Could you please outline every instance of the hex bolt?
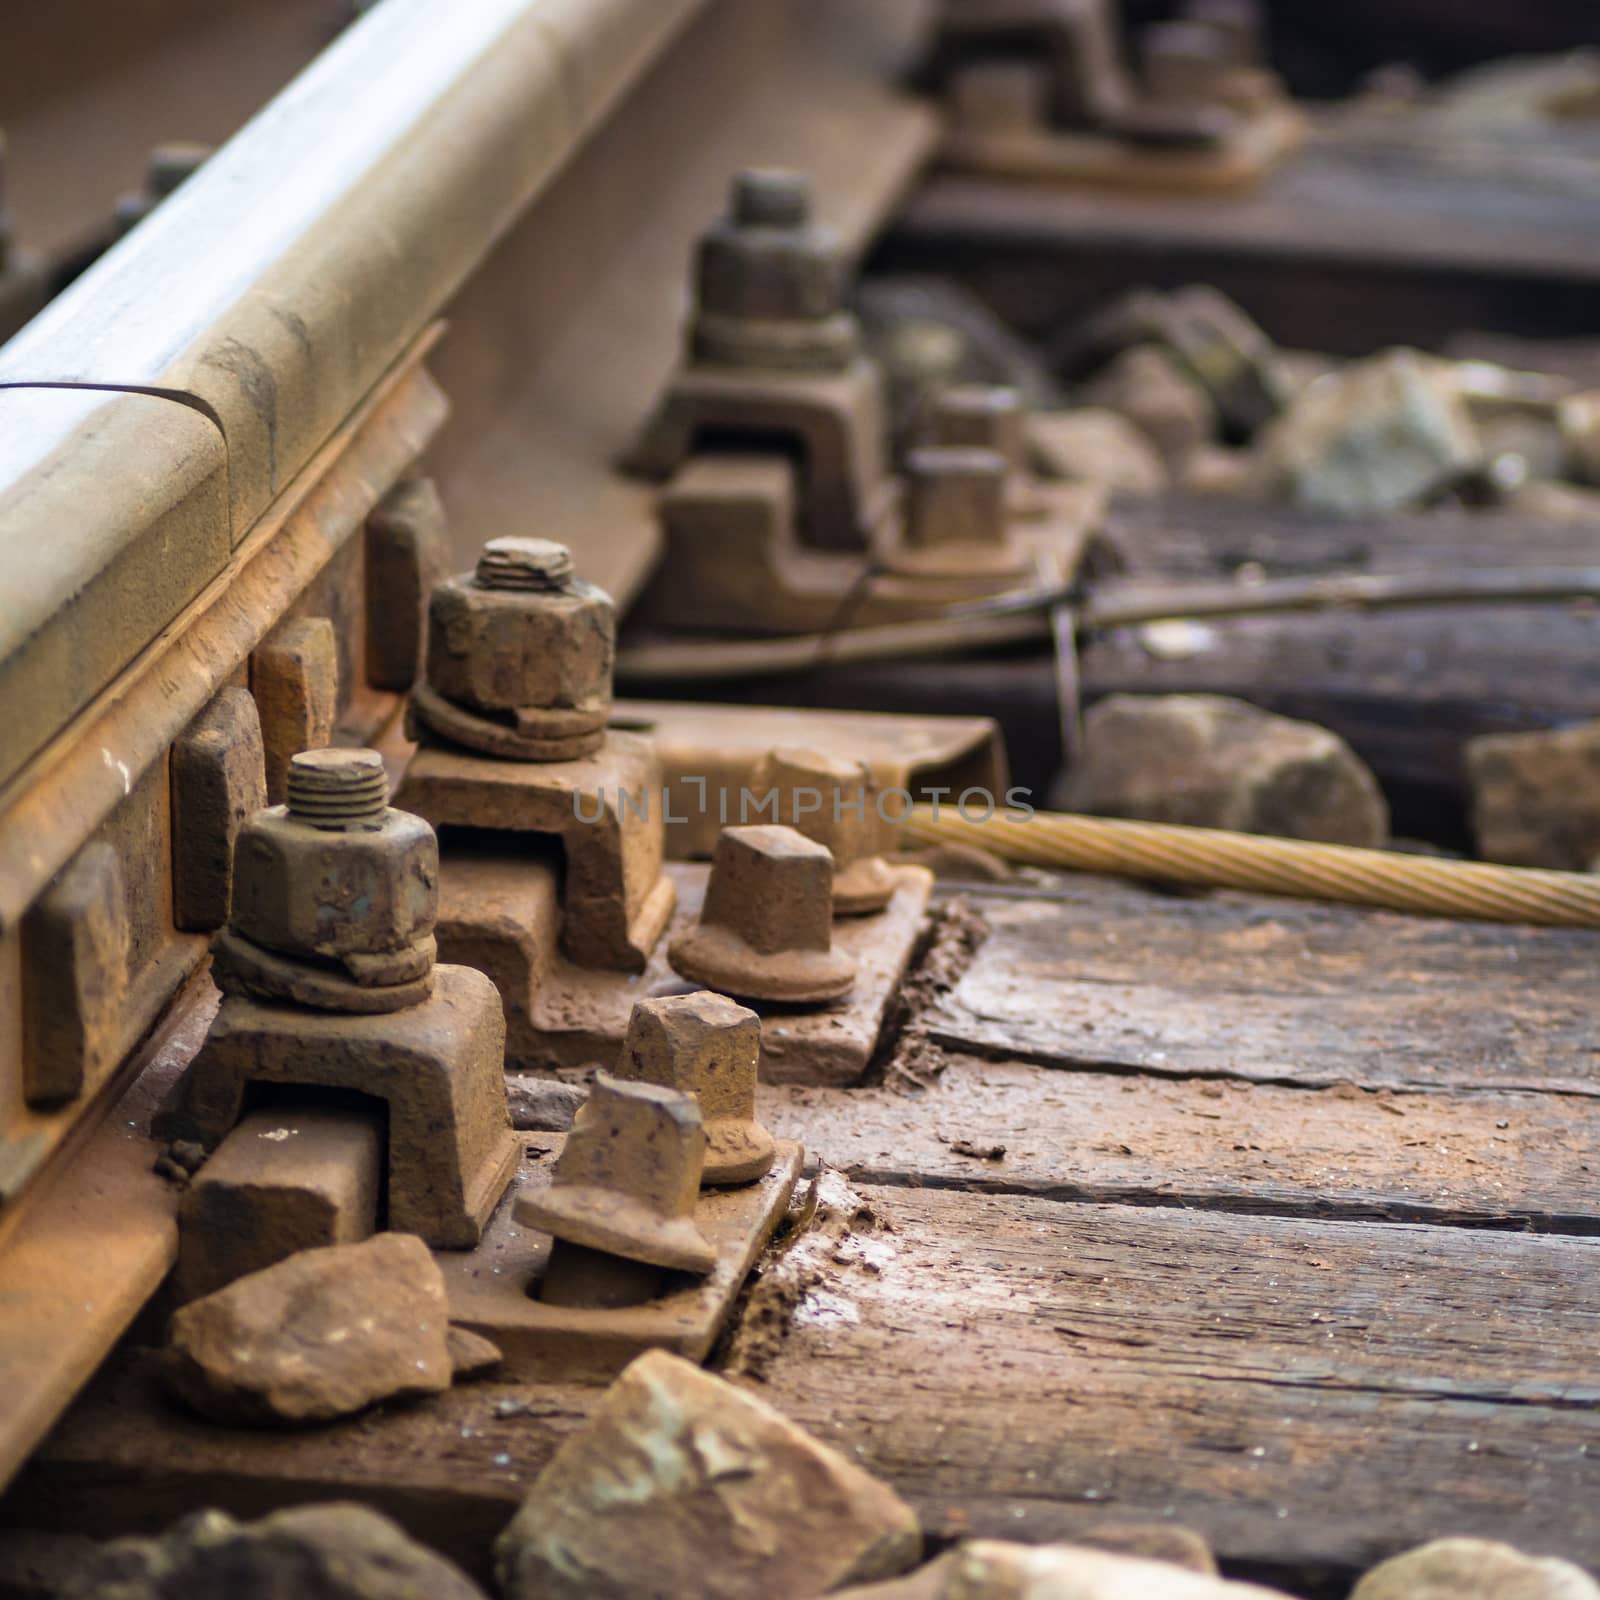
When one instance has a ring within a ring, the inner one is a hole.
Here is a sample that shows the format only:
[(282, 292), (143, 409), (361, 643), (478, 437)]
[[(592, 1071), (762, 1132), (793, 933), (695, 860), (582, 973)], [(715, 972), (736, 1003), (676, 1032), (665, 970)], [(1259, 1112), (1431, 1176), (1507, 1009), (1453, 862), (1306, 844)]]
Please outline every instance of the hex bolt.
[(761, 1045), (760, 1020), (756, 1013), (723, 996), (702, 990), (693, 994), (637, 1001), (633, 1007), (617, 1070), (618, 1077), (680, 1090), (695, 1097), (704, 1120), (707, 1142), (702, 1184), (733, 1185), (751, 1182), (769, 1171), (775, 1158), (775, 1142), (756, 1117), (756, 1088)]
[(938, 447), (958, 447), (992, 451), (1003, 458), (1011, 472), (1022, 470), (1026, 460), (1023, 402), (1017, 390), (1003, 385), (956, 384), (941, 390), (935, 398), (929, 424), (929, 444)]
[(785, 169), (748, 169), (737, 174), (734, 180), (731, 212), (734, 222), (741, 227), (770, 227), (792, 229), (804, 227), (810, 220), (812, 199), (809, 178), (802, 173)]
[(779, 821), (828, 848), (833, 858), (833, 915), (854, 916), (879, 912), (890, 902), (897, 883), (896, 876), (877, 848), (882, 831), (877, 809), (877, 795), (866, 763), (840, 759), (820, 751), (796, 747), (776, 747), (760, 760), (751, 784), (757, 794), (775, 793)]
[[(695, 1099), (683, 1091), (644, 1081), (623, 1081), (601, 1070), (571, 1129), (547, 1187), (520, 1194), (512, 1215), (519, 1224), (551, 1235), (556, 1242), (540, 1296), (552, 1303), (618, 1304), (631, 1293), (647, 1299), (657, 1280), (627, 1264), (704, 1275), (716, 1265), (716, 1252), (693, 1221), (706, 1149), (705, 1124)], [(590, 1254), (573, 1256), (566, 1246)]]
[(603, 742), (611, 708), (615, 639), (615, 608), (606, 592), (574, 576), (572, 553), (562, 545), (542, 538), (497, 538), (484, 545), (474, 571), (436, 584), (429, 598), (426, 673), (411, 695), (410, 713), (429, 730), (456, 744), (511, 759), (552, 762), (574, 760), (594, 752)]
[(1006, 460), (998, 451), (974, 447), (928, 446), (912, 450), (907, 457), (908, 503), (906, 543), (920, 549), (954, 545), (995, 547), (1006, 542), (1005, 488)]
[(228, 928), (219, 939), (214, 961), (222, 985), (333, 1010), (385, 1010), (427, 998), (434, 960), (439, 860), (435, 832), (420, 817), (386, 806), (387, 778), (377, 751), (326, 749), (297, 754), (289, 764), (288, 805), (265, 808), (244, 821), (236, 841)]
[(695, 257), (695, 313), (690, 331), (691, 359), (704, 364), (808, 370), (842, 370), (853, 360), (859, 345), (859, 327), (845, 304), (847, 261), (836, 234), (812, 220), (810, 184), (801, 173), (749, 169), (733, 179), (727, 215), (701, 235)]
[(668, 950), (670, 964), (685, 978), (736, 998), (793, 1003), (818, 1003), (843, 996), (855, 984), (855, 959), (832, 946), (832, 857), (828, 849), (785, 825), (757, 824), (724, 828), (718, 838), (703, 908), (697, 924), (673, 937)]
[(334, 830), (380, 825), (386, 808), (388, 783), (384, 761), (377, 751), (340, 748), (327, 748), (295, 754), (290, 761), (287, 778), (287, 808), (290, 819), (321, 829)]

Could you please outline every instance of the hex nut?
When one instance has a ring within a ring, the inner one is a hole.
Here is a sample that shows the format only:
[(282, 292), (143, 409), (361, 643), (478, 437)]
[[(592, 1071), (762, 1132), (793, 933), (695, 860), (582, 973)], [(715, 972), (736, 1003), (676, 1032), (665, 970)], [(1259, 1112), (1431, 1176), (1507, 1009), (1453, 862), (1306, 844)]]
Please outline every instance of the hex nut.
[(859, 344), (859, 328), (845, 305), (848, 270), (843, 248), (833, 232), (811, 220), (809, 186), (799, 173), (746, 172), (736, 176), (728, 215), (705, 231), (697, 247), (694, 272), (696, 311), (690, 337), (691, 353), (696, 361), (739, 365), (837, 369), (849, 363)]
[[(571, 576), (568, 552), (545, 541), (491, 541), (476, 572), (452, 577), (433, 588), (428, 608), (427, 681), (443, 699), (483, 712), (554, 711), (565, 713), (562, 725), (603, 727), (610, 713), (615, 643), (615, 607), (602, 589)], [(547, 546), (567, 557), (568, 570), (545, 586), (526, 580), (532, 575), (501, 560), (505, 547), (515, 544)]]
[(269, 949), (305, 960), (338, 960), (399, 950), (431, 936), (437, 915), (439, 858), (436, 835), (425, 820), (387, 807), (376, 822), (346, 830), (332, 830), (294, 819), (285, 805), (258, 812), (244, 824), (236, 843), (230, 924), (235, 933)]

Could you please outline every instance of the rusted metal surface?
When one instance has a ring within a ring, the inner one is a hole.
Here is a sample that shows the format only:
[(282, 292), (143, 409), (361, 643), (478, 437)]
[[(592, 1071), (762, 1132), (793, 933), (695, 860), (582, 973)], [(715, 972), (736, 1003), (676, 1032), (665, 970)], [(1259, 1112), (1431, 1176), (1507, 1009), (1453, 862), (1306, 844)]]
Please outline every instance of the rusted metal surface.
[(756, 796), (776, 795), (775, 812), (803, 835), (826, 846), (833, 858), (832, 911), (834, 916), (870, 915), (885, 908), (892, 896), (897, 881), (882, 853), (889, 832), (878, 810), (881, 797), (871, 783), (865, 762), (852, 762), (796, 746), (775, 746), (757, 767), (751, 787)]
[(258, 709), (263, 739), (268, 800), (275, 805), (285, 802), (290, 761), (297, 752), (324, 747), (332, 742), (339, 697), (339, 664), (336, 632), (331, 618), (324, 616), (300, 616), (283, 623), (252, 654), (250, 664), (250, 690)]
[(1113, 7), (1103, 0), (945, 0), (939, 7), (924, 78), (943, 92), (951, 120), (941, 153), (951, 167), (1012, 177), (1145, 190), (1188, 192), (1246, 187), (1299, 143), (1303, 125), (1277, 79), (1262, 63), (1259, 22), (1191, 13), (1182, 21), (1146, 25), (1138, 39), (1138, 72), (1122, 60)]
[[(152, 1177), (149, 1201), (141, 1197), (156, 1155), (142, 1120), (117, 1122), (104, 1177), (87, 1167), (82, 1140), (115, 1104), (115, 1094), (149, 1059), (129, 1056), (205, 954), (205, 940), (179, 927), (174, 853), (223, 855), (234, 816), (221, 808), (207, 814), (215, 840), (190, 829), (175, 846), (173, 814), (185, 808), (183, 757), (174, 792), (170, 749), (221, 688), (242, 688), (248, 653), (328, 566), (384, 489), (414, 458), (442, 419), (442, 401), (418, 363), (420, 349), (378, 387), (207, 589), (81, 718), (59, 730), (48, 747), (0, 795), (0, 944), (6, 952), (0, 1018), (11, 1047), (0, 1053), (0, 1118), (6, 1198), (6, 1230), (0, 1237), (0, 1280), (25, 1275), (7, 1297), (18, 1313), (0, 1346), (8, 1382), (34, 1396), (27, 1407), (12, 1408), (0, 1433), (0, 1471), (11, 1472), (172, 1263), (175, 1240), (168, 1184)], [(130, 941), (127, 998), (117, 1017), (116, 1071), (91, 1092), (49, 1111), (23, 1107), (21, 1025), (30, 1001), (25, 910), (86, 839), (110, 842), (122, 863)], [(44, 1189), (68, 1209), (35, 1211), (23, 1190), (58, 1151), (57, 1169)], [(86, 1243), (84, 1258), (62, 1248), (48, 1218), (64, 1215)], [(170, 1023), (179, 1030), (194, 1013), (186, 1004)]]
[(282, 1083), (304, 1088), (352, 1091), (383, 1102), (387, 1109), (386, 1181), (387, 1215), (393, 1230), (416, 1233), (440, 1249), (471, 1249), (510, 1179), (520, 1148), (506, 1109), (503, 1075), (504, 1026), (499, 1000), (489, 981), (471, 969), (441, 965), (434, 970), (433, 994), (413, 1006), (373, 1015), (338, 1013), (227, 995), (176, 1101), (162, 1116), (161, 1132), (212, 1146), (221, 1142), (240, 1116), (250, 1084)]
[(714, 1266), (717, 1254), (693, 1222), (706, 1150), (705, 1127), (696, 1098), (686, 1091), (636, 1078), (619, 1079), (600, 1071), (556, 1162), (548, 1187), (517, 1197), (512, 1213), (519, 1225), (552, 1235), (558, 1249), (564, 1244), (701, 1277)]
[(99, 1085), (117, 1065), (128, 985), (131, 936), (120, 860), (113, 846), (101, 840), (86, 847), (30, 912), (22, 930), (26, 943), (24, 1037), (24, 1095), (29, 1105), (51, 1107), (70, 1102)]
[(232, 534), (242, 536), (482, 258), (499, 232), (565, 162), (619, 92), (697, 9), (697, 0), (607, 0), (601, 5), (500, 0), (445, 17), (423, 0), (373, 8), (324, 52), (162, 208), (72, 286), (0, 354), (0, 384), (163, 389), (210, 414), (227, 445)]
[(172, 1290), (179, 1301), (200, 1297), (302, 1250), (353, 1242), (370, 1236), (378, 1226), (384, 1162), (384, 1131), (380, 1117), (358, 1111), (294, 1104), (247, 1114), (206, 1162), (185, 1193), (180, 1210), (180, 1243)]
[(764, 634), (828, 634), (907, 619), (937, 618), (952, 604), (978, 597), (1024, 591), (1050, 574), (1066, 577), (1103, 556), (1103, 494), (1089, 484), (1040, 485), (1012, 480), (1005, 519), (995, 519), (986, 547), (933, 553), (915, 547), (930, 508), (916, 503), (902, 516), (899, 495), (876, 527), (873, 555), (823, 550), (802, 542), (796, 508), (799, 486), (793, 462), (779, 456), (728, 453), (693, 456), (664, 486), (659, 504), (665, 554), (633, 614), (636, 627), (716, 632), (752, 629)]
[(889, 490), (882, 372), (861, 352), (859, 325), (845, 305), (846, 261), (841, 243), (811, 222), (809, 188), (798, 174), (781, 178), (747, 171), (736, 181), (729, 218), (704, 234), (697, 253), (696, 302), (684, 363), (671, 377), (627, 462), (634, 471), (663, 479), (681, 466), (710, 435), (758, 436), (791, 451), (803, 463), (797, 516), (806, 541), (821, 549), (859, 549), (869, 541)]
[[(438, 429), (444, 404), (420, 364), (419, 326), (697, 8), (612, 1), (532, 6), (507, 2), (439, 33), (387, 12), (358, 26), (310, 76), (164, 203), (0, 360), (5, 399), (49, 423), (10, 431), (20, 483), (79, 415), (140, 415), (157, 511), (175, 463), (161, 432), (192, 433), (216, 503), (203, 527), (223, 541), (220, 561), (148, 563), (149, 506), (114, 507), (116, 473), (103, 473), (109, 548), (178, 591), (112, 617), (115, 649), (86, 653), (67, 709), (38, 723), (45, 738), (0, 791), (0, 1017), (10, 1032), (22, 1026), (23, 913), (98, 829), (122, 855), (132, 949), (120, 1060), (204, 954), (203, 938), (174, 931), (172, 805), (168, 750), (221, 689), (246, 690), (247, 658), (282, 623), (327, 619), (339, 664), (334, 733), (342, 740), (378, 731), (391, 718), (382, 678), (402, 675), (366, 648), (394, 587), (363, 570), (384, 520), (365, 541), (351, 539)], [(928, 141), (926, 113), (882, 87), (878, 51), (906, 38), (911, 7), (890, 6), (863, 53), (840, 31), (793, 63), (787, 94), (802, 122), (762, 135), (775, 106), (770, 84), (747, 81), (742, 102), (703, 95), (706, 59), (739, 64), (776, 53), (794, 26), (782, 6), (716, 8), (737, 20), (687, 41), (676, 77), (640, 114), (667, 118), (700, 151), (629, 220), (641, 247), (675, 253), (672, 217), (704, 213), (699, 195), (726, 180), (729, 141), (816, 154), (851, 249), (858, 249)], [(14, 1303), (39, 1309), (26, 1346), (1, 1351), (17, 1387), (39, 1397), (6, 1429), (4, 1462), (13, 1465), (172, 1260), (170, 1214), (126, 1207), (131, 1233), (95, 1262), (99, 1295), (87, 1295), (75, 1262)], [(626, 368), (544, 337), (527, 346), (538, 383), (569, 358), (595, 383), (559, 382), (580, 410), (600, 396), (620, 425), (596, 431), (563, 483), (601, 489), (582, 530), (621, 528), (624, 580), (635, 585), (652, 546), (648, 519), (616, 522), (605, 510), (610, 450), (621, 444), (641, 402), (633, 363), (671, 331), (672, 298), (653, 299)], [(5, 1116), (4, 1190), (14, 1196), (67, 1135), (112, 1104), (112, 1085), (60, 1112)], [(542, 270), (517, 278), (540, 314), (578, 286), (604, 306), (581, 247), (549, 255), (550, 216), (534, 224)], [(630, 275), (626, 315), (575, 318), (573, 333), (639, 331), (637, 279)], [(357, 130), (351, 164), (330, 170), (327, 115)], [(213, 923), (224, 888), (213, 870), (186, 920)], [(369, 118), (359, 101), (379, 78), (393, 117)], [(95, 1315), (64, 1324), (52, 1309), (93, 1299)], [(863, 163), (857, 110), (883, 134)], [(25, 1200), (8, 1205), (4, 1227), (19, 1230), (35, 1209)], [(129, 1130), (137, 1160), (153, 1165), (155, 1148)], [(88, 1239), (103, 1222), (90, 1208), (74, 1223)], [(85, 581), (120, 584), (87, 561)], [(454, 137), (440, 145), (434, 124), (448, 118)], [(472, 384), (472, 398), (494, 399), (494, 384)], [(374, 51), (400, 75), (374, 72)]]
[(174, 847), (174, 923), (189, 931), (210, 931), (225, 925), (232, 890), (234, 845), (244, 821), (267, 805), (264, 749), (260, 716), (255, 699), (242, 686), (224, 688), (174, 743), (171, 756)]
[(549, 540), (508, 538), (489, 541), (480, 553), (475, 572), (438, 583), (429, 598), (426, 676), (411, 698), (410, 713), (419, 728), (481, 753), (535, 762), (564, 762), (594, 754), (602, 746), (611, 704), (615, 630), (614, 606), (605, 591), (574, 576), (571, 551)]
[(229, 465), (223, 442), (211, 422), (188, 406), (148, 394), (111, 394), (95, 388), (0, 389), (0, 535), (6, 555), (1, 581), (8, 599), (0, 625), (0, 690), (13, 711), (0, 735), (0, 784), (14, 779), (20, 770), (220, 572), (229, 556), (226, 507)]
[(0, 1292), (8, 1309), (4, 1337), (0, 1342), (0, 1378), (10, 1399), (0, 1433), (0, 1479), (8, 1481), (165, 1277), (176, 1256), (179, 1190), (154, 1170), (156, 1147), (148, 1135), (150, 1117), (205, 1035), (211, 1012), (208, 986), (193, 985), (130, 1063), (133, 1085), (114, 1098), (103, 1120), (79, 1126), (67, 1160), (17, 1195), (50, 1145), (45, 1131), (14, 1130), (7, 1146), (7, 1204), (0, 1216)]
[(783, 825), (728, 826), (719, 834), (702, 909), (694, 927), (676, 936), (668, 949), (672, 967), (687, 979), (740, 998), (791, 1003), (820, 1003), (844, 997), (855, 984), (855, 961), (832, 944), (832, 858), (828, 848)]
[(616, 1068), (618, 1078), (652, 1083), (690, 1093), (700, 1108), (706, 1132), (706, 1149), (701, 1182), (718, 1186), (751, 1182), (770, 1169), (775, 1157), (773, 1141), (756, 1116), (755, 1105), (760, 1049), (760, 1019), (754, 1012), (719, 995), (704, 991), (684, 996), (641, 1000), (635, 1004)]
[[(288, 768), (288, 805), (260, 811), (243, 825), (236, 847), (229, 929), (234, 941), (218, 980), (225, 992), (287, 999), (262, 979), (267, 966), (252, 968), (256, 948), (309, 968), (293, 999), (327, 1009), (395, 1009), (427, 996), (435, 949), (439, 862), (436, 835), (423, 819), (386, 805), (388, 780), (381, 756), (375, 751), (316, 749), (295, 755)], [(385, 992), (382, 1007), (350, 994), (350, 988)]]
[[(427, 818), (435, 827), (487, 830), (561, 840), (567, 868), (562, 894), (562, 947), (580, 965), (616, 972), (638, 972), (645, 964), (673, 910), (673, 889), (660, 871), (663, 855), (659, 807), (634, 804), (659, 790), (659, 763), (648, 742), (635, 735), (610, 732), (597, 754), (570, 762), (532, 763), (474, 755), (425, 745), (410, 763), (396, 795), (397, 803)], [(451, 850), (447, 839), (444, 872), (449, 878)]]
[(403, 693), (415, 683), (423, 657), (423, 632), (429, 594), (446, 574), (446, 527), (444, 509), (434, 480), (422, 476), (399, 483), (374, 510), (366, 522), (364, 560), (367, 626), (365, 678), (375, 688)]
[[(550, 1237), (513, 1220), (516, 1203), (509, 1197), (488, 1224), (482, 1245), (473, 1255), (441, 1254), (436, 1257), (445, 1277), (452, 1319), (492, 1339), (505, 1354), (501, 1371), (511, 1380), (552, 1385), (606, 1382), (641, 1350), (664, 1347), (692, 1360), (703, 1360), (728, 1322), (741, 1285), (784, 1214), (804, 1157), (800, 1144), (780, 1140), (772, 1167), (752, 1184), (704, 1190), (693, 1207), (693, 1226), (715, 1252), (714, 1266), (700, 1278), (669, 1277), (664, 1292), (649, 1302), (602, 1306), (561, 1305), (539, 1296), (538, 1290), (553, 1266)], [(564, 1145), (563, 1136), (527, 1134), (528, 1154), (512, 1193), (530, 1200), (547, 1186)], [(618, 1260), (611, 1258), (598, 1278), (580, 1270), (581, 1288), (591, 1294), (618, 1281)]]
[(377, 752), (341, 749), (303, 752), (289, 764), (289, 804), (257, 813), (240, 833), (228, 933), (218, 948), (215, 975), (224, 998), (203, 1046), (161, 1122), (167, 1135), (214, 1149), (237, 1122), (252, 1084), (286, 1083), (362, 1094), (386, 1106), (385, 1195), (388, 1221), (395, 1230), (416, 1232), (437, 1248), (470, 1248), (509, 1180), (518, 1153), (503, 1084), (504, 1025), (498, 996), (489, 981), (469, 969), (434, 965), (439, 868), (436, 840), (425, 821), (386, 805), (387, 775)]
[(956, 791), (973, 785), (1001, 795), (1008, 785), (1006, 754), (995, 724), (987, 718), (901, 715), (663, 701), (619, 700), (613, 708), (613, 725), (650, 734), (660, 754), (665, 786), (666, 850), (671, 859), (709, 858), (723, 817), (707, 796), (738, 793), (754, 786), (755, 769), (777, 747), (824, 748), (836, 759), (866, 763), (873, 788), (921, 794), (928, 785), (944, 783)]

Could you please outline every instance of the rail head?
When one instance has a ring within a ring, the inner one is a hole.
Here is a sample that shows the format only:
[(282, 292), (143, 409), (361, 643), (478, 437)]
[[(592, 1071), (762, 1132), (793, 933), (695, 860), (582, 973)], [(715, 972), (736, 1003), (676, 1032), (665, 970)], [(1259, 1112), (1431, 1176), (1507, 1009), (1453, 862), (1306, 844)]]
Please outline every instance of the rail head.
[[(0, 697), (26, 725), (0, 752), (0, 786), (177, 614), (394, 362), (609, 111), (610, 106), (707, 0), (483, 0), (447, 7), (430, 0), (383, 0), (345, 33), (172, 196), (0, 350), (0, 397), (12, 422), (0, 464)], [(180, 476), (206, 442), (222, 455), (226, 500), (207, 535), (176, 546), (159, 525), (172, 508), (149, 482)], [(88, 429), (84, 417), (133, 398), (188, 414), (146, 429), (138, 418), (118, 419), (130, 443), (113, 461), (63, 434)], [(115, 568), (146, 576), (154, 564), (166, 567), (166, 586), (133, 618), (72, 606)], [(23, 686), (49, 676), (40, 663), (69, 656), (75, 670), (38, 704)], [(87, 495), (93, 515), (76, 517), (69, 508)], [(62, 390), (93, 391), (94, 399), (62, 400)]]

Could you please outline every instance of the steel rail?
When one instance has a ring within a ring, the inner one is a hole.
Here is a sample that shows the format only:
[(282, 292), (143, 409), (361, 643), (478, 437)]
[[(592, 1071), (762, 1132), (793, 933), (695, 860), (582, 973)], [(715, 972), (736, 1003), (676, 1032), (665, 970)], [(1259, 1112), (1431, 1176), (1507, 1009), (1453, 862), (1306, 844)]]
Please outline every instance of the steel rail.
[[(0, 350), (0, 690), (9, 711), (0, 735), (0, 785), (93, 697), (221, 570), (229, 553), (599, 125), (617, 99), (707, 0), (385, 0), (352, 26), (169, 199)], [(137, 451), (138, 426), (126, 430), (138, 471), (78, 470), (90, 440), (118, 419), (100, 407), (135, 396), (169, 402), (200, 434)], [(210, 439), (227, 494), (221, 527), (209, 502), (190, 538), (175, 541), (168, 527)], [(61, 388), (88, 392), (63, 416)], [(108, 576), (131, 565), (140, 581)]]

